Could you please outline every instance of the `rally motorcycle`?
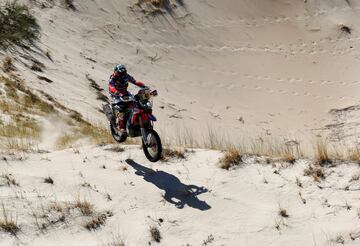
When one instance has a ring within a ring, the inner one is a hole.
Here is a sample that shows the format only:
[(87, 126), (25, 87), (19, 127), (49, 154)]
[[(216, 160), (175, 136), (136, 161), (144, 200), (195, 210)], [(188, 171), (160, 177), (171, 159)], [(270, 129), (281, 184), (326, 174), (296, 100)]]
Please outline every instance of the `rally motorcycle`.
[[(136, 95), (129, 94), (119, 97), (118, 101), (108, 104), (103, 105), (103, 110), (110, 122), (111, 133), (115, 141), (119, 143), (125, 142), (128, 137), (142, 137), (142, 148), (147, 159), (152, 162), (156, 162), (161, 158), (162, 148), (161, 140), (157, 132), (153, 128), (154, 122), (158, 120), (156, 118), (152, 113), (152, 97), (157, 96), (157, 90), (152, 91), (147, 88), (141, 88)], [(126, 131), (121, 133), (118, 129), (117, 124), (118, 113), (122, 109), (116, 110), (116, 106), (117, 108), (120, 102), (127, 105), (126, 110), (124, 113), (126, 122)]]

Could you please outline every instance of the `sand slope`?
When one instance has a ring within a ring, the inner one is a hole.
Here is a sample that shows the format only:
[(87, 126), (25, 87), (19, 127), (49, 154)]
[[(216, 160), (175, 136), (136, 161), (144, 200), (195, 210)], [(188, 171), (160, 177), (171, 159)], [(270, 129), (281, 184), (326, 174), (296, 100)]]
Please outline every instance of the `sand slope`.
[[(40, 47), (51, 52), (54, 62), (49, 61), (46, 57), (37, 57), (48, 66), (45, 74), (55, 82), (51, 84), (40, 81), (24, 68), (23, 72), (34, 87), (41, 88), (94, 121), (105, 121), (104, 117), (98, 111), (100, 105), (85, 76), (87, 74), (106, 90), (106, 81), (115, 63), (124, 62), (136, 78), (159, 90), (160, 94), (156, 109), (164, 134), (172, 136), (174, 129), (196, 127), (201, 122), (206, 122), (207, 128), (212, 128), (237, 138), (241, 136), (268, 135), (309, 141), (326, 125), (332, 121), (328, 110), (351, 106), (358, 103), (357, 95), (359, 91), (358, 70), (358, 17), (359, 5), (354, 1), (302, 1), (238, 1), (230, 0), (184, 1), (167, 14), (146, 17), (131, 1), (97, 1), (75, 3), (77, 11), (66, 10), (61, 4), (52, 4), (45, 1), (36, 1), (33, 8), (39, 18), (43, 32)], [(351, 27), (351, 35), (341, 30), (341, 24)], [(45, 2), (46, 8), (39, 8), (41, 2)]]
[[(218, 168), (217, 163), (221, 153), (214, 151), (197, 151), (188, 153), (185, 160), (171, 160), (166, 163), (151, 164), (145, 160), (141, 151), (135, 147), (125, 147), (126, 151), (118, 153), (107, 150), (110, 146), (100, 148), (92, 147), (28, 156), (22, 161), (15, 160), (1, 161), (2, 173), (12, 173), (19, 186), (0, 186), (1, 198), (8, 213), (16, 217), (21, 229), (17, 239), (7, 233), (0, 233), (1, 245), (13, 245), (17, 243), (28, 245), (67, 245), (104, 245), (119, 236), (129, 245), (157, 245), (203, 245), (204, 241), (209, 240), (208, 245), (331, 245), (343, 240), (346, 245), (358, 245), (360, 238), (360, 227), (358, 209), (360, 205), (358, 197), (359, 181), (353, 178), (359, 175), (358, 165), (348, 164), (326, 169), (326, 180), (316, 183), (312, 178), (304, 176), (304, 170), (311, 161), (301, 160), (291, 167), (287, 163), (276, 162), (272, 165), (266, 164), (265, 159), (258, 159), (259, 164), (255, 164), (255, 158), (247, 158), (242, 167), (227, 172)], [(78, 200), (92, 203), (96, 213), (111, 213), (102, 227), (91, 232), (83, 227), (93, 216), (83, 216), (75, 209), (61, 221), (57, 221), (53, 211), (48, 213), (47, 208), (52, 204), (61, 204)], [(150, 226), (157, 226), (162, 236), (161, 243), (156, 243), (151, 240), (149, 230)], [(32, 213), (39, 214), (39, 221), (47, 224), (47, 228), (40, 232)], [(280, 208), (286, 209), (289, 218), (284, 218), (279, 215)], [(44, 183), (44, 177), (51, 177), (54, 181), (54, 185)], [(192, 194), (186, 196), (184, 190), (186, 186), (192, 189)]]

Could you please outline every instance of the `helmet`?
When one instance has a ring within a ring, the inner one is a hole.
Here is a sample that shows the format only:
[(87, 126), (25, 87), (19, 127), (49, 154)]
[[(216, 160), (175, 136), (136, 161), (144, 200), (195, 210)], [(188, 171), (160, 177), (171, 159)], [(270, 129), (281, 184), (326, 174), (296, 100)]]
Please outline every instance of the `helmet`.
[(115, 66), (114, 71), (116, 73), (120, 74), (120, 75), (128, 73), (127, 72), (127, 69), (126, 68), (123, 64), (119, 64)]

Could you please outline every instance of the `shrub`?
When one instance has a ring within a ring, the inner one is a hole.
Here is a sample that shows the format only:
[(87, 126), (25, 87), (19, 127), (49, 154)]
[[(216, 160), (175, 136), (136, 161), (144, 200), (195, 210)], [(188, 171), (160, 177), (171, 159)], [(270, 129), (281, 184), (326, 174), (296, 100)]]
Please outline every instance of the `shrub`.
[(28, 42), (30, 43), (38, 39), (40, 34), (40, 28), (34, 16), (30, 12), (27, 6), (22, 4), (17, 3), (17, 0), (12, 2), (7, 2), (5, 5), (0, 7), (0, 45), (5, 48), (13, 44), (18, 45), (22, 45)]
[(243, 160), (243, 156), (240, 150), (236, 149), (229, 149), (219, 161), (220, 165), (221, 168), (224, 169), (228, 170), (232, 167), (241, 164)]

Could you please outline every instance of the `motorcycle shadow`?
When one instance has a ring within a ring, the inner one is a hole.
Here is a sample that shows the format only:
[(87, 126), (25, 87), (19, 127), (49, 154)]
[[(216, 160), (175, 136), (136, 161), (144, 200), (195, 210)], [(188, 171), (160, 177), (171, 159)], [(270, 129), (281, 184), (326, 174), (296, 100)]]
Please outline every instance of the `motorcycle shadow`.
[(144, 180), (155, 185), (160, 189), (165, 191), (164, 199), (168, 202), (175, 205), (177, 208), (182, 209), (186, 204), (190, 207), (204, 211), (208, 210), (212, 207), (204, 201), (199, 200), (196, 196), (209, 191), (203, 187), (199, 187), (195, 185), (188, 185), (184, 184), (175, 176), (166, 172), (162, 171), (157, 171), (143, 166), (130, 159), (125, 160), (129, 165), (135, 169), (135, 175), (142, 176)]

